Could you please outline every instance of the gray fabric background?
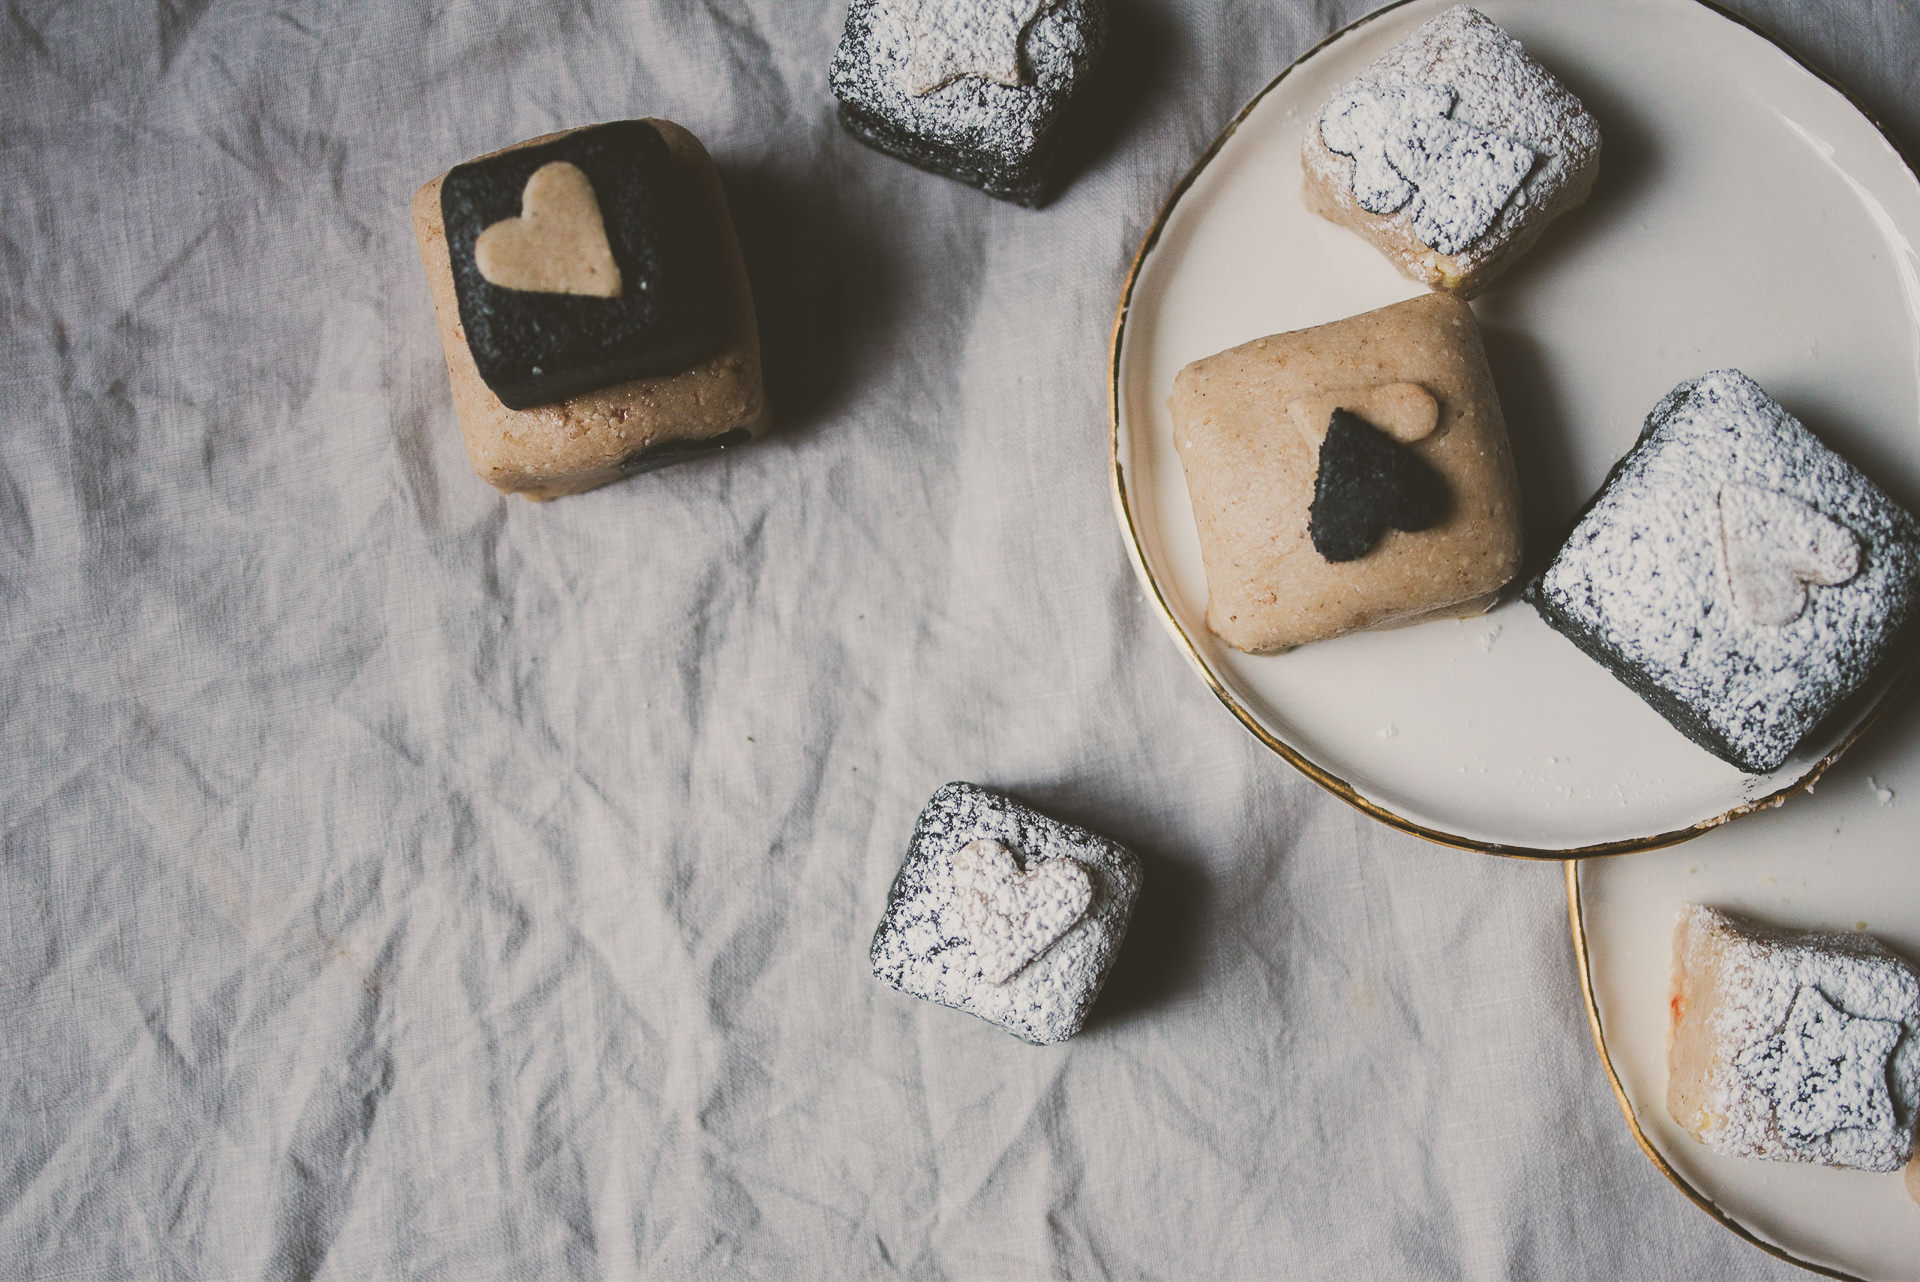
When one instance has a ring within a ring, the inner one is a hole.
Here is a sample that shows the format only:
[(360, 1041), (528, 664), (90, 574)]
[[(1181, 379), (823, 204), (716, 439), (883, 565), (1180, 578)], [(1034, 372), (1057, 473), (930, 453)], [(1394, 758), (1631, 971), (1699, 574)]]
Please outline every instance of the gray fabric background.
[[(1123, 272), (1166, 191), (1247, 96), (1367, 3), (1124, 3), (1112, 132), (1062, 200), (1034, 214), (883, 159), (839, 132), (824, 82), (842, 11), (838, 0), (564, 0), (470, 4), (9, 0), (0, 37), (0, 1276), (441, 1276), (1777, 1276), (1791, 1272), (1694, 1211), (1632, 1147), (1590, 1047), (1567, 941), (1561, 871), (1433, 848), (1357, 817), (1256, 744), (1190, 675), (1143, 601), (1114, 526), (1106, 478), (1105, 344)], [(417, 183), (470, 154), (559, 127), (647, 113), (683, 121), (716, 153), (750, 253), (781, 426), (763, 445), (543, 507), (496, 496), (467, 469), (405, 206)], [(919, 805), (951, 777), (992, 784), (1135, 845), (1148, 867), (1134, 933), (1087, 1033), (1042, 1050), (868, 979), (863, 952)], [(1735, 0), (1733, 7), (1854, 89), (1910, 147), (1920, 140), (1920, 8), (1903, 0)]]

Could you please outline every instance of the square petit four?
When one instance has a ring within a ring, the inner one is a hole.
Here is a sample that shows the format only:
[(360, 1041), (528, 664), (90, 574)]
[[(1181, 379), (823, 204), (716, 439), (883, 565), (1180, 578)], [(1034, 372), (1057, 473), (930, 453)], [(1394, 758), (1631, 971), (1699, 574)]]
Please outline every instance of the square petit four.
[(1254, 653), (1271, 653), (1356, 630), (1485, 610), (1521, 567), (1521, 510), (1509, 442), (1476, 322), (1466, 304), (1444, 294), (1430, 294), (1330, 324), (1262, 338), (1190, 364), (1178, 373), (1169, 405), (1197, 525), (1209, 594), (1207, 626), (1230, 645)]
[(970, 1013), (1034, 1044), (1058, 1043), (1079, 1031), (1116, 957), (1139, 891), (1143, 869), (1137, 855), (1109, 839), (1044, 815), (1010, 799), (968, 783), (954, 782), (934, 793), (918, 822), (869, 952), (874, 976), (904, 993)]
[(706, 152), (690, 133), (664, 120), (631, 120), (591, 126), (534, 139), (460, 165), (422, 186), (413, 200), (413, 220), (435, 307), (463, 435), (476, 472), (499, 489), (539, 499), (574, 493), (748, 439), (764, 428), (765, 408), (752, 297), (718, 176)]
[(997, 197), (1032, 207), (1044, 202), (1060, 178), (1062, 124), (1092, 76), (1106, 37), (1106, 0), (852, 0), (829, 78), (845, 128), (864, 143), (919, 167), (969, 183)]
[(1333, 95), (1308, 124), (1303, 137), (1304, 195), (1309, 208), (1367, 238), (1406, 275), (1436, 288), (1470, 298), (1535, 242), (1551, 221), (1585, 200), (1597, 175), (1601, 141), (1598, 125), (1580, 101), (1503, 30), (1474, 9), (1458, 4), (1426, 22)]
[(1920, 525), (1851, 464), (1822, 443), (1743, 372), (1721, 369), (1682, 383), (1654, 408), (1635, 447), (1616, 466), (1563, 545), (1526, 594), (1543, 618), (1613, 673), (1690, 739), (1744, 771), (1765, 774), (1785, 761), (1808, 731), (1864, 685), (1878, 664), (1895, 650), (1920, 593)]
[(1910, 1160), (1920, 1099), (1920, 981), (1912, 967), (1865, 934), (1797, 933), (1741, 924), (1706, 906), (1688, 905), (1676, 925), (1670, 1003), (1668, 1109), (1675, 1121), (1714, 1152), (1893, 1173)]

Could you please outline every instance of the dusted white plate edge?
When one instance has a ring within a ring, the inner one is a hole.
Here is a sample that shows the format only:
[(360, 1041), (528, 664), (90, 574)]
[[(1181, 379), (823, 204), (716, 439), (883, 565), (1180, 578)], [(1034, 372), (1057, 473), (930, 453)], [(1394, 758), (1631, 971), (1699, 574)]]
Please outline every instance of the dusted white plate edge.
[[(1393, 804), (1285, 741), (1248, 706), (1251, 697), (1236, 689), (1231, 672), (1216, 671), (1184, 625), (1149, 561), (1137, 515), (1128, 467), (1134, 455), (1136, 428), (1126, 415), (1124, 384), (1128, 326), (1142, 272), (1184, 198), (1247, 120), (1289, 76), (1329, 46), (1416, 0), (1396, 0), (1326, 37), (1294, 61), (1247, 102), (1205, 150), (1169, 194), (1131, 262), (1116, 311), (1110, 347), (1110, 479), (1116, 513), (1131, 562), (1179, 649), (1219, 700), (1260, 741), (1316, 783), (1381, 823), (1440, 844), (1512, 857), (1572, 859), (1656, 849), (1684, 841), (1755, 811), (1770, 809), (1811, 788), (1872, 723), (1920, 666), (1920, 654), (1895, 671), (1882, 674), (1858, 699), (1857, 719), (1798, 755), (1774, 775), (1747, 778), (1741, 803), (1690, 823), (1653, 832), (1579, 845), (1531, 844), (1442, 827), (1401, 813)], [(1726, 19), (1842, 101), (1849, 110), (1869, 123), (1890, 155), (1918, 185), (1912, 165), (1879, 124), (1851, 95), (1746, 21), (1709, 0), (1689, 0), (1693, 6)], [(1902, 277), (1911, 275), (1911, 264), (1902, 262)], [(1880, 209), (1869, 193), (1862, 203)]]

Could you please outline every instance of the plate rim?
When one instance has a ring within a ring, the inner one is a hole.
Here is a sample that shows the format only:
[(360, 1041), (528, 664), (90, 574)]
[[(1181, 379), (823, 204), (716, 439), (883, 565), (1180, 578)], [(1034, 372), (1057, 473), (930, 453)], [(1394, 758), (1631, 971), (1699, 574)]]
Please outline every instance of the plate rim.
[[(1269, 731), (1211, 669), (1175, 615), (1147, 561), (1133, 512), (1121, 452), (1121, 353), (1135, 288), (1144, 264), (1181, 200), (1246, 119), (1294, 70), (1332, 44), (1414, 0), (1392, 0), (1337, 29), (1296, 57), (1238, 110), (1173, 187), (1146, 232), (1127, 269), (1111, 330), (1109, 349), (1109, 483), (1122, 537), (1137, 578), (1146, 586), (1160, 621), (1213, 694), (1255, 738), (1303, 775), (1350, 806), (1382, 824), (1439, 845), (1514, 859), (1569, 861), (1650, 851), (1682, 843), (1744, 816), (1779, 806), (1811, 788), (1872, 725), (1920, 670), (1920, 654), (1898, 669), (1847, 734), (1798, 778), (1772, 792), (1686, 826), (1645, 836), (1624, 838), (1579, 847), (1553, 848), (1484, 840), (1423, 824), (1364, 796), (1354, 784), (1319, 765)], [(1757, 25), (1714, 0), (1684, 0), (1707, 10), (1760, 38), (1801, 70), (1838, 95), (1872, 127), (1918, 184), (1920, 168), (1875, 114), (1850, 91)]]
[(1802, 1258), (1752, 1232), (1679, 1173), (1663, 1156), (1642, 1127), (1636, 1110), (1613, 1064), (1595, 994), (1580, 883), (1582, 861), (1571, 859), (1564, 861), (1569, 920), (1580, 987), (1589, 1026), (1603, 1071), (1629, 1130), (1638, 1147), (1655, 1168), (1694, 1205), (1742, 1240), (1774, 1257), (1811, 1272), (1843, 1282), (1869, 1282), (1858, 1275)]

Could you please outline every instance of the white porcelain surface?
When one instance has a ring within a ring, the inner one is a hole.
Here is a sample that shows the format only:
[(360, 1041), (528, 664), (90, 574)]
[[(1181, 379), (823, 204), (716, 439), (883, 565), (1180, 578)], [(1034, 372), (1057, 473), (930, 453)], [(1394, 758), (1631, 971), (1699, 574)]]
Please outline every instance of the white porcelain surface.
[(1807, 797), (1748, 822), (1722, 828), (1684, 846), (1617, 859), (1583, 861), (1578, 867), (1590, 973), (1610, 1057), (1646, 1136), (1680, 1175), (1750, 1231), (1802, 1258), (1866, 1278), (1913, 1278), (1920, 1269), (1920, 1206), (1909, 1200), (1900, 1177), (1715, 1156), (1672, 1123), (1664, 1108), (1667, 1000), (1673, 916), (1685, 902), (1702, 902), (1794, 928), (1865, 929), (1912, 961), (1920, 961), (1920, 690), (1909, 690)]
[[(1633, 440), (1648, 409), (1678, 381), (1719, 366), (1739, 366), (1911, 508), (1920, 501), (1920, 183), (1872, 125), (1844, 99), (1762, 37), (1689, 0), (1490, 0), (1480, 5), (1584, 98), (1606, 133), (1596, 192), (1476, 303), (1524, 482), (1531, 566)], [(1640, 839), (1701, 823), (1792, 784), (1845, 735), (1846, 724), (1819, 734), (1773, 776), (1748, 777), (1699, 750), (1515, 600), (1482, 618), (1344, 638), (1262, 658), (1224, 647), (1204, 627), (1206, 590), (1189, 501), (1165, 405), (1175, 372), (1187, 362), (1264, 334), (1313, 325), (1409, 297), (1419, 291), (1361, 239), (1307, 212), (1299, 198), (1301, 129), (1322, 99), (1444, 3), (1415, 0), (1351, 31), (1300, 64), (1267, 93), (1185, 193), (1140, 267), (1117, 353), (1116, 447), (1120, 484), (1137, 528), (1140, 566), (1208, 674), (1267, 732), (1374, 803), (1413, 823), (1475, 842), (1556, 852)]]

